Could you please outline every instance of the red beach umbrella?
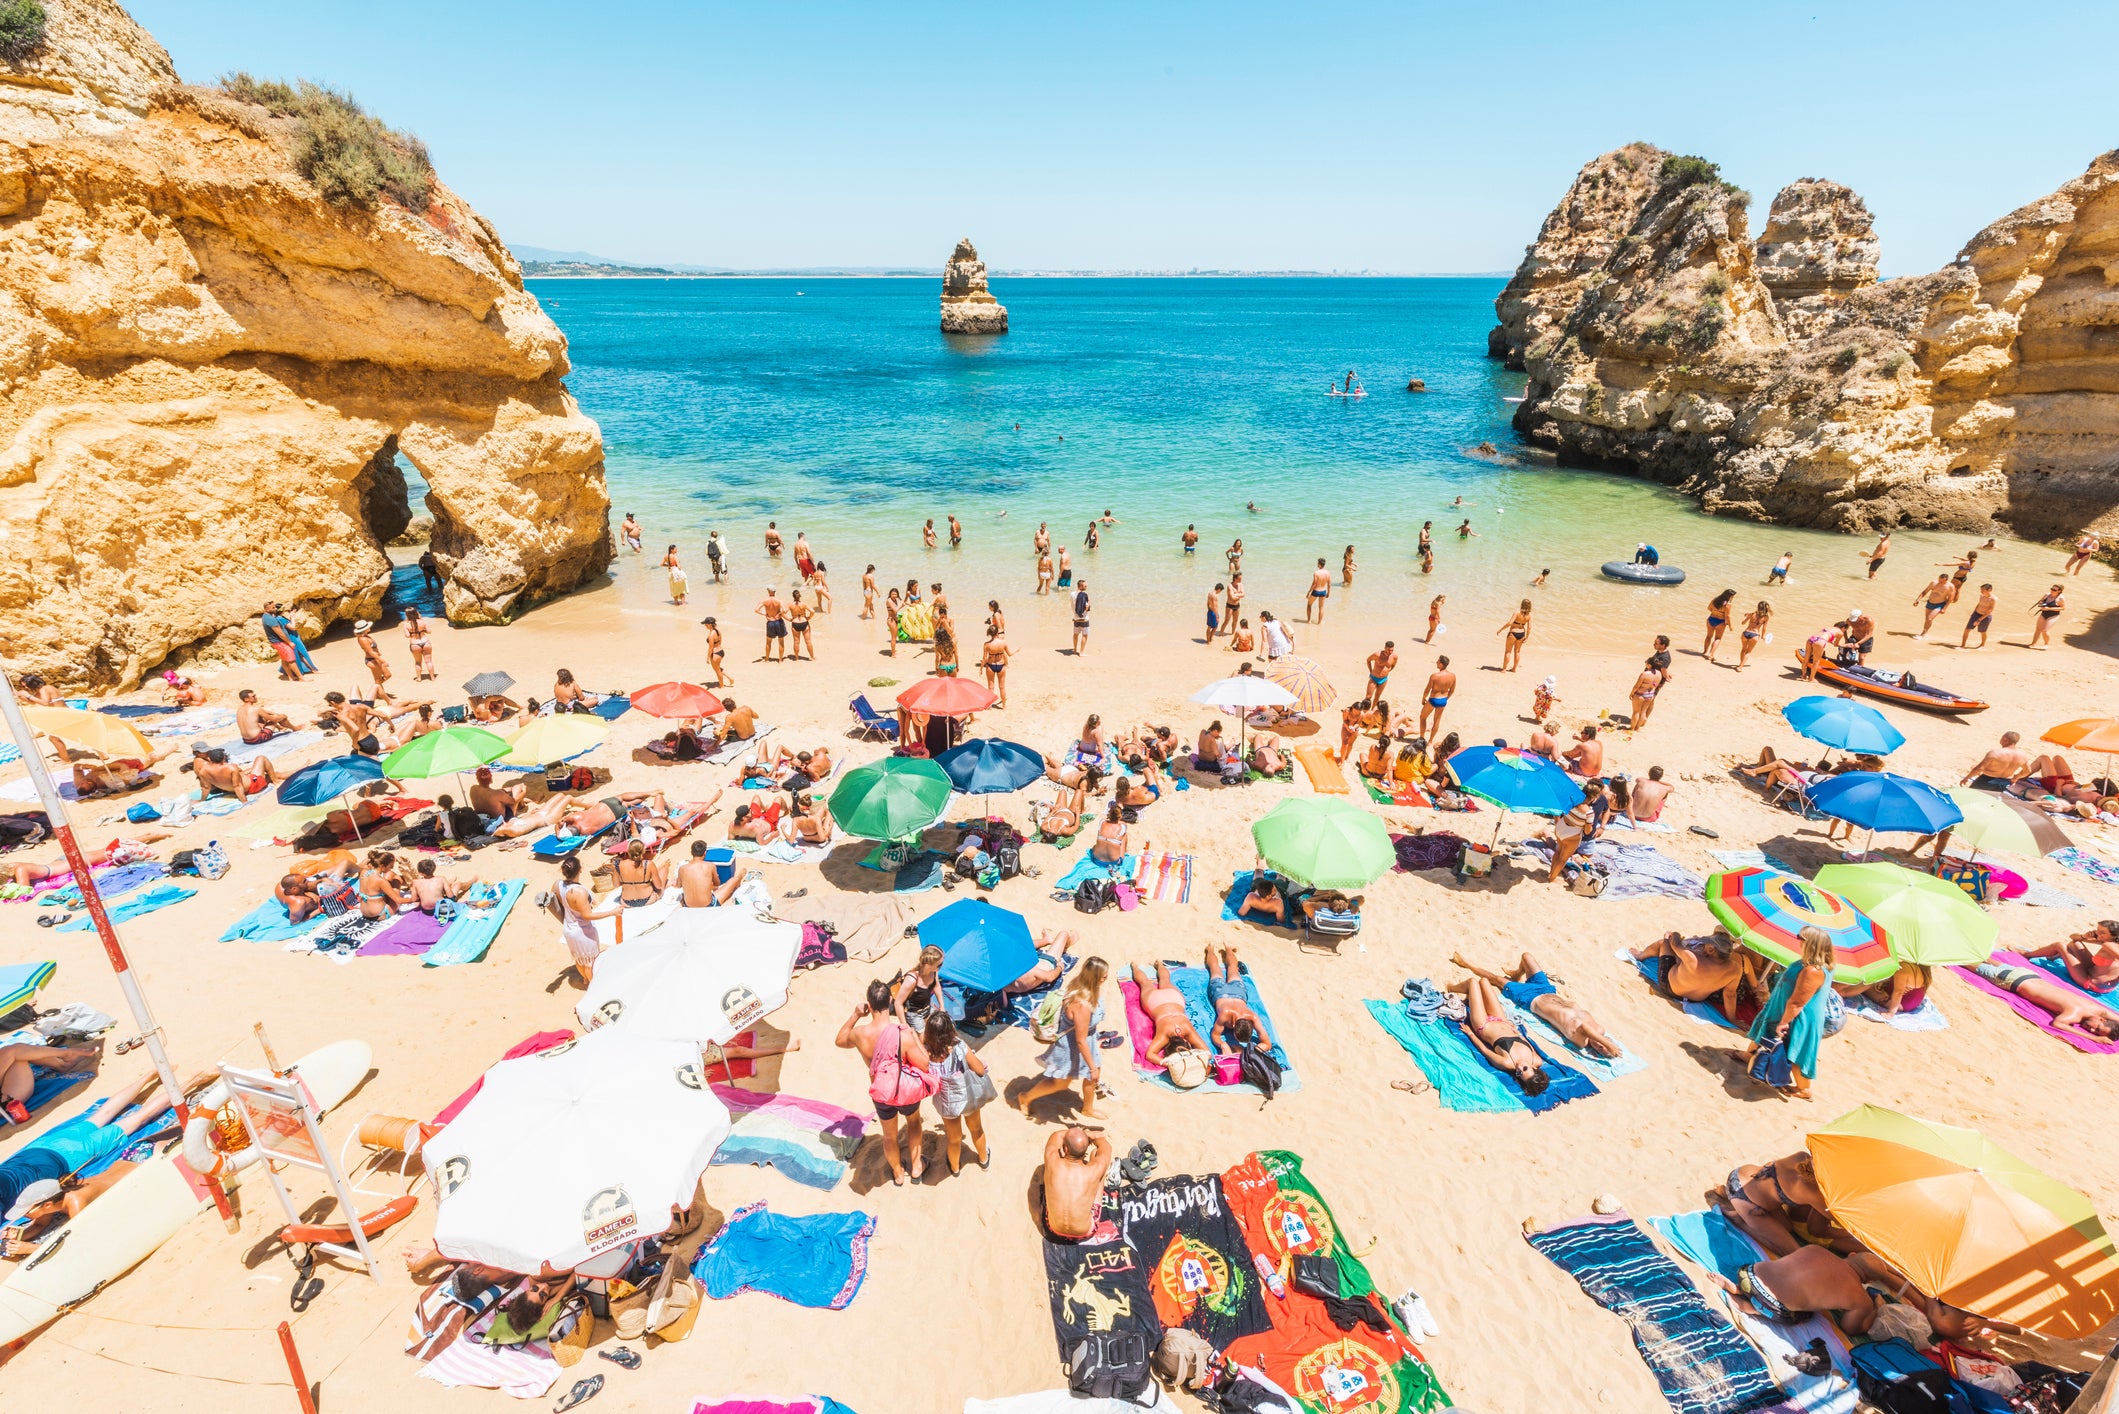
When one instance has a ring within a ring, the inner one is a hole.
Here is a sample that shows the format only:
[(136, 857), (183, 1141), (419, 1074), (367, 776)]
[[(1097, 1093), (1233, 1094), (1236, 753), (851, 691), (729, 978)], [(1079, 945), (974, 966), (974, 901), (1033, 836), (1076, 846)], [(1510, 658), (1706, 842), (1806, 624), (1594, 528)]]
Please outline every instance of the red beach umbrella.
[(955, 677), (927, 677), (898, 694), (897, 702), (908, 710), (943, 717), (960, 717), (993, 707), (999, 699), (995, 692), (975, 682)]
[(700, 685), (682, 682), (667, 682), (649, 686), (631, 694), (630, 700), (633, 707), (654, 716), (665, 718), (686, 718), (719, 715), (723, 710), (721, 700), (714, 692)]

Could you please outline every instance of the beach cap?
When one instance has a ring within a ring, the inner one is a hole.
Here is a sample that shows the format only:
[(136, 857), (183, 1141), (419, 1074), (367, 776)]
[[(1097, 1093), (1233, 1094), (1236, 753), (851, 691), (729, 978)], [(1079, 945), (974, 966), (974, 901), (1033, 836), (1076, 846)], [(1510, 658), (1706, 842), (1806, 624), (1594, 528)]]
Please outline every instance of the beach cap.
[(202, 739), (196, 739), (189, 744), (189, 749), (192, 755), (199, 756), (208, 754), (211, 749), (209, 743)]
[(6, 1221), (11, 1223), (20, 1220), (34, 1207), (59, 1196), (62, 1190), (59, 1180), (46, 1178), (33, 1181), (21, 1190), (16, 1201), (6, 1214)]

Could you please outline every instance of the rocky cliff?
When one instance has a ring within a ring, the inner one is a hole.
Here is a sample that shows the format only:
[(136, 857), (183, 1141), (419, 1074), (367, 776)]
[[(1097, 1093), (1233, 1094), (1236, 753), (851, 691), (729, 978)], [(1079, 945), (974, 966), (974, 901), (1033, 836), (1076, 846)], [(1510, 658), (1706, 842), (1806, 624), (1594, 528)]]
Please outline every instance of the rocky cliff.
[(988, 290), (985, 266), (968, 237), (959, 241), (945, 267), (941, 307), (940, 328), (945, 333), (972, 334), (996, 334), (1008, 332), (1007, 311)]
[(1522, 436), (1576, 463), (1630, 468), (1698, 495), (1708, 509), (1862, 531), (1898, 524), (1976, 529), (2000, 520), (2024, 536), (2056, 537), (2094, 526), (2110, 540), (2119, 529), (2119, 151), (2096, 159), (2084, 176), (1976, 234), (1950, 266), (1930, 276), (1876, 281), (1877, 237), (1860, 197), (1837, 183), (1804, 179), (1778, 194), (1757, 242), (1747, 234), (1748, 195), (1721, 181), (1713, 165), (1637, 143), (1586, 164), (1499, 298), (1488, 351), (1530, 375), (1515, 424)]
[(523, 286), (517, 264), (485, 220), (437, 180), (418, 212), (385, 198), (371, 207), (328, 199), (294, 167), (295, 124), (262, 106), (180, 83), (165, 51), (112, 0), (44, 0), (51, 17), (44, 49), (0, 71), (0, 539), (0, 633), (11, 661), (73, 687), (128, 687), (166, 656), (221, 658), (265, 652), (253, 620), (264, 599), (282, 600), (307, 633), (377, 609), (389, 575), (382, 548), (411, 519), (398, 455), (423, 475), (452, 620), (493, 622), (602, 570), (610, 555), (600, 433), (566, 392), (566, 341)]

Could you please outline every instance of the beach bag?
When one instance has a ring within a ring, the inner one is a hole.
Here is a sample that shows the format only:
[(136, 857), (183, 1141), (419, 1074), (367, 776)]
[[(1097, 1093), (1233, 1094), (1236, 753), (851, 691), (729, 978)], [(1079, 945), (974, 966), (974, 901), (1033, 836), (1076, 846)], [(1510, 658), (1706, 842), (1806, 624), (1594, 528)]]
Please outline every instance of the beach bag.
[(1748, 1071), (1752, 1079), (1778, 1089), (1788, 1089), (1793, 1083), (1793, 1069), (1787, 1042), (1779, 1041), (1769, 1049), (1761, 1049), (1753, 1057)]
[(129, 822), (140, 823), (151, 822), (161, 818), (161, 812), (151, 803), (142, 801), (134, 804), (126, 810), (125, 817)]
[(1990, 901), (1993, 891), (1993, 873), (1989, 867), (1966, 860), (1958, 860), (1946, 857), (1936, 871), (1937, 877), (1955, 884), (1977, 903), (1984, 905)]
[(1269, 1101), (1277, 1094), (1283, 1083), (1283, 1068), (1267, 1047), (1256, 1043), (1243, 1046), (1239, 1054), (1239, 1071), (1242, 1081), (1259, 1089)]
[(1068, 1390), (1077, 1398), (1127, 1401), (1151, 1409), (1161, 1396), (1152, 1379), (1147, 1342), (1143, 1336), (1130, 1330), (1093, 1333), (1076, 1341), (1066, 1353)]
[(888, 1046), (879, 1040), (870, 1067), (871, 1081), (869, 1091), (871, 1099), (879, 1105), (903, 1106), (916, 1104), (935, 1094), (939, 1084), (938, 1078), (930, 1071), (905, 1065), (903, 1058), (905, 1028), (893, 1025)]
[[(1493, 871), (1494, 857), (1490, 847), (1467, 843), (1463, 847), (1457, 867), (1458, 878), (1488, 877)], [(1438, 808), (1441, 798), (1437, 796)]]
[(1043, 1044), (1049, 1045), (1057, 1040), (1057, 1029), (1064, 999), (1060, 989), (1055, 985), (1038, 1002), (1032, 1013), (1030, 1028), (1034, 1039)]
[(1594, 898), (1601, 895), (1609, 885), (1610, 873), (1606, 867), (1594, 861), (1571, 860), (1563, 870), (1568, 890), (1575, 895)]
[(1209, 1074), (1210, 1064), (1205, 1054), (1197, 1050), (1186, 1049), (1170, 1053), (1165, 1060), (1166, 1073), (1172, 1084), (1181, 1089), (1191, 1090), (1204, 1084)]
[(1908, 1342), (1895, 1338), (1854, 1347), (1851, 1351), (1860, 1398), (1884, 1414), (1970, 1414), (1974, 1406), (1955, 1387), (1949, 1373), (1923, 1359)]
[(990, 1072), (982, 1073), (970, 1070), (967, 1065), (965, 1080), (965, 1100), (961, 1113), (969, 1113), (982, 1107), (998, 1098), (998, 1091)]
[(1242, 1083), (1241, 1056), (1234, 1054), (1217, 1054), (1212, 1061), (1212, 1067), (1217, 1086), (1234, 1086)]
[(1020, 845), (1012, 839), (996, 848), (994, 856), (999, 878), (1004, 880), (1017, 877), (1021, 874)]
[(594, 774), (591, 768), (583, 766), (574, 768), (569, 777), (569, 789), (577, 792), (592, 789), (595, 783)]
[(1091, 877), (1082, 881), (1076, 889), (1073, 902), (1076, 911), (1087, 914), (1096, 914), (1114, 901), (1113, 887), (1108, 879)]
[(210, 841), (206, 847), (193, 852), (194, 871), (199, 878), (210, 880), (219, 879), (228, 873), (230, 864), (225, 852), (216, 841)]

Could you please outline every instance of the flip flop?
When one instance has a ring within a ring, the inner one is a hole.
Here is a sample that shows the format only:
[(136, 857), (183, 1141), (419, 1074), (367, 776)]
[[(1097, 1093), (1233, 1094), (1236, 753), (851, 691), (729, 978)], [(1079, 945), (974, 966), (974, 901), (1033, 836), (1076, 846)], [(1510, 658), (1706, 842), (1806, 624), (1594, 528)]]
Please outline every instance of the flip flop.
[(1402, 1079), (1391, 1082), (1391, 1088), (1412, 1095), (1422, 1094), (1433, 1087), (1425, 1081), (1416, 1082)]
[(1720, 839), (1719, 833), (1713, 829), (1700, 825), (1695, 824), (1688, 827), (1690, 832), (1712, 839)]
[(643, 1362), (639, 1354), (624, 1346), (619, 1346), (614, 1349), (599, 1351), (599, 1356), (629, 1370), (638, 1370)]
[(1125, 1039), (1118, 1031), (1111, 1029), (1106, 1029), (1098, 1033), (1097, 1038), (1100, 1048), (1111, 1049), (1120, 1046)]
[(555, 1414), (571, 1409), (594, 1397), (603, 1388), (604, 1378), (601, 1374), (578, 1380), (571, 1388), (553, 1407)]

